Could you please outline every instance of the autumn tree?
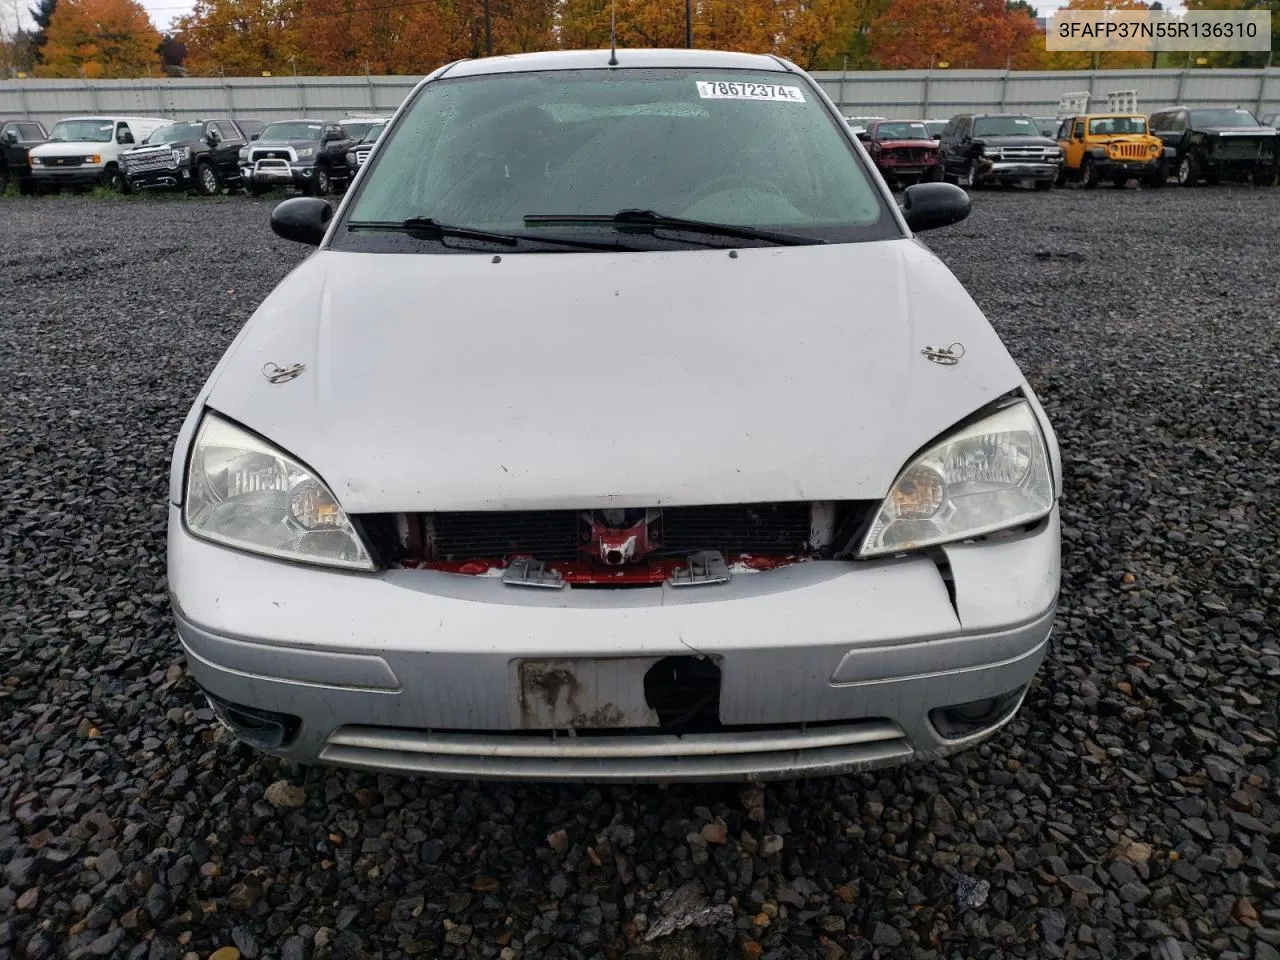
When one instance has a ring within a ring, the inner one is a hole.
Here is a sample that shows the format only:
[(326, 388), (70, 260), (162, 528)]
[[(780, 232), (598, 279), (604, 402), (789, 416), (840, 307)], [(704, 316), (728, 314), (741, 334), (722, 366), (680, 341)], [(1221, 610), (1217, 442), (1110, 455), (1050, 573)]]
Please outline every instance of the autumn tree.
[(871, 53), (881, 68), (926, 68), (937, 62), (947, 62), (957, 68), (998, 68), (1033, 69), (1040, 66), (1043, 41), (1037, 42), (1038, 32), (1035, 22), (1021, 11), (1009, 11), (1004, 0), (892, 0), (890, 7), (870, 25)]
[(60, 0), (50, 20), (41, 57), (40, 76), (67, 77), (110, 78), (155, 75), (159, 66), (158, 48), (162, 40), (144, 8), (135, 0)]
[(187, 70), (194, 75), (258, 76), (265, 72), (287, 72), (298, 55), (297, 14), (302, 8), (302, 0), (198, 0), (192, 12), (174, 25), (174, 35), (187, 49)]

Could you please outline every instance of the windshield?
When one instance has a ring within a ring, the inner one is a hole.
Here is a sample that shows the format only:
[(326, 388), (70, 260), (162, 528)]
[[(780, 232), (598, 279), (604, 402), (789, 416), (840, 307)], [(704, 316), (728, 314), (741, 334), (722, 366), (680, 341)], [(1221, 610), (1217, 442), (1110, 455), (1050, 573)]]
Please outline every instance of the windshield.
[(342, 126), (348, 137), (353, 140), (358, 141), (362, 140), (370, 129), (375, 123), (375, 121), (343, 121)]
[(936, 139), (940, 136), (947, 126), (949, 121), (928, 121), (925, 125), (931, 137)]
[(283, 121), (270, 124), (264, 129), (260, 136), (260, 140), (278, 140), (282, 141), (293, 140), (305, 141), (314, 140), (319, 140), (323, 125), (318, 122), (296, 121)]
[(1147, 133), (1147, 122), (1145, 117), (1137, 116), (1129, 117), (1108, 117), (1089, 120), (1089, 129), (1091, 134), (1104, 136), (1109, 135), (1143, 135)]
[(49, 142), (108, 142), (113, 139), (114, 123), (111, 119), (90, 119), (65, 120), (56, 123), (49, 135)]
[(975, 118), (973, 137), (989, 136), (1042, 136), (1038, 126), (1033, 118), (1021, 116), (994, 116)]
[(387, 120), (371, 125), (360, 140), (361, 143), (373, 143), (381, 136), (387, 125)]
[(890, 123), (880, 123), (876, 129), (876, 139), (932, 139), (925, 125), (918, 122), (894, 122)]
[[(513, 73), (436, 81), (425, 86), (378, 155), (348, 211), (348, 222), (395, 224), (416, 216), (493, 232), (528, 234), (527, 218), (539, 215), (611, 215), (627, 209), (651, 210), (665, 216), (781, 231), (827, 241), (850, 241), (902, 235), (847, 139), (808, 83), (786, 74), (731, 70), (635, 69)], [(582, 225), (569, 230), (594, 236), (610, 227)], [(704, 237), (679, 237), (681, 244), (707, 243)]]
[(1250, 112), (1240, 109), (1218, 109), (1214, 110), (1193, 110), (1188, 114), (1191, 127), (1253, 127), (1258, 125), (1256, 120)]
[(163, 144), (200, 139), (203, 135), (203, 123), (176, 123), (156, 130), (143, 142), (149, 145)]

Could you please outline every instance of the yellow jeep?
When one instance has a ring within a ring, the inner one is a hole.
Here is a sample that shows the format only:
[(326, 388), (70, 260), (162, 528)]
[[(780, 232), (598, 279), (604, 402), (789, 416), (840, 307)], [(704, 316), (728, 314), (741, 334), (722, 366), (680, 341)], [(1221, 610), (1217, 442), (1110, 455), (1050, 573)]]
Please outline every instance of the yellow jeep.
[(1162, 140), (1149, 132), (1147, 117), (1134, 113), (1077, 115), (1065, 118), (1059, 127), (1057, 139), (1065, 157), (1060, 174), (1060, 184), (1075, 179), (1091, 190), (1106, 179), (1121, 188), (1129, 178), (1136, 178), (1150, 187), (1162, 187), (1167, 180), (1175, 151), (1165, 146)]

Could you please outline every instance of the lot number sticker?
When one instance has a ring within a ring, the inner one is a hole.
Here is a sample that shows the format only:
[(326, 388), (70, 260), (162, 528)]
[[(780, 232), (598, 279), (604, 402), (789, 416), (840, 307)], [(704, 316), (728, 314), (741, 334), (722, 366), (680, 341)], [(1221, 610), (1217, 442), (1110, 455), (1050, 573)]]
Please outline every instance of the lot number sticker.
[(703, 99), (730, 99), (804, 103), (805, 99), (799, 87), (750, 82), (706, 81), (696, 81), (699, 97)]

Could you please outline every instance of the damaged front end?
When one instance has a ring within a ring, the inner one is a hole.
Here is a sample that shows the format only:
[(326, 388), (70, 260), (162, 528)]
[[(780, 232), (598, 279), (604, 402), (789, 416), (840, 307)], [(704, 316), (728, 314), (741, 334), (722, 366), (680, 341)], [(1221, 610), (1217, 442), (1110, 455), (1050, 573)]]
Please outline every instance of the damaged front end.
[(759, 572), (806, 561), (832, 558), (846, 552), (866, 526), (877, 504), (863, 501), (800, 501), (746, 504), (578, 510), (437, 512), (364, 515), (358, 520), (383, 565), (441, 571), (460, 575), (500, 577), (509, 585), (559, 589), (567, 585), (586, 587), (696, 586), (727, 582), (734, 574)]

